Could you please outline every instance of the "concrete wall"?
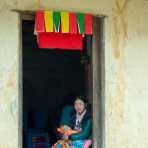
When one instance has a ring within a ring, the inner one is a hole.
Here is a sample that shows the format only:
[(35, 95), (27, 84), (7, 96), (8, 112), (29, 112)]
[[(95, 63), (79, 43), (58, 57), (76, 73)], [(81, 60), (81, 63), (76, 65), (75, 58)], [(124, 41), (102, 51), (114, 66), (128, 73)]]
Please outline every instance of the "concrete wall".
[(0, 76), (0, 148), (18, 148), (18, 100), (20, 99), (18, 96), (18, 82), (19, 46), (19, 17), (17, 13), (9, 11), (12, 9), (31, 10), (41, 8), (46, 8), (64, 10), (69, 10), (85, 12), (91, 12), (95, 14), (103, 14), (108, 16), (105, 21), (105, 84), (106, 88), (105, 93), (105, 115), (106, 122), (105, 135), (105, 148), (148, 148), (148, 125), (147, 127), (148, 120), (147, 116), (148, 110), (147, 106), (148, 102), (148, 82), (148, 71), (147, 67), (148, 63), (147, 57), (148, 53), (148, 46), (147, 42), (148, 36), (148, 21), (147, 17), (148, 11), (148, 0), (80, 0), (44, 0), (40, 5), (38, 0), (4, 0), (0, 2)]

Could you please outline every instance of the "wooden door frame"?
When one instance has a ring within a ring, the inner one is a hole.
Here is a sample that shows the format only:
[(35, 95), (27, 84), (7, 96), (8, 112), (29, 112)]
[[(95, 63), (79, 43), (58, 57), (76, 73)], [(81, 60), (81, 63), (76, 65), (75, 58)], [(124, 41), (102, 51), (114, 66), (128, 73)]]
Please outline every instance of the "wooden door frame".
[[(90, 95), (93, 99), (93, 148), (104, 148), (105, 146), (105, 77), (104, 79), (105, 71), (105, 62), (104, 39), (104, 21), (105, 16), (99, 15), (101, 16), (94, 16), (93, 19), (93, 40), (91, 56), (90, 62), (91, 64), (91, 74), (90, 76), (91, 78)], [(22, 83), (23, 85), (22, 78), (23, 74), (22, 73), (22, 28), (22, 22), (24, 19), (28, 20), (32, 20), (34, 16), (34, 12), (23, 11), (19, 11), (19, 25), (20, 23), (19, 32), (19, 40), (20, 38), (19, 45), (19, 91), (19, 109), (18, 113), (19, 121), (18, 126), (19, 124), (18, 131), (18, 148), (22, 148), (23, 146), (23, 118), (23, 96)]]
[(91, 96), (93, 99), (93, 114), (93, 148), (104, 148), (105, 146), (105, 61), (104, 40), (104, 17), (93, 17), (93, 40), (91, 56), (91, 72), (92, 88), (90, 88), (91, 90)]

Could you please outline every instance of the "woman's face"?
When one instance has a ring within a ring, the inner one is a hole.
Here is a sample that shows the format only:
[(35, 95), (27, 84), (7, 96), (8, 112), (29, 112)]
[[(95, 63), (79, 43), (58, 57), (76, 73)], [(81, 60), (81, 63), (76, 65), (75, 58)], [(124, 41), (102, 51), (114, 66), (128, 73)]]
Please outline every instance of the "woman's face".
[(76, 99), (75, 104), (74, 102), (74, 107), (76, 111), (76, 112), (81, 113), (84, 111), (85, 107), (85, 103), (80, 99)]

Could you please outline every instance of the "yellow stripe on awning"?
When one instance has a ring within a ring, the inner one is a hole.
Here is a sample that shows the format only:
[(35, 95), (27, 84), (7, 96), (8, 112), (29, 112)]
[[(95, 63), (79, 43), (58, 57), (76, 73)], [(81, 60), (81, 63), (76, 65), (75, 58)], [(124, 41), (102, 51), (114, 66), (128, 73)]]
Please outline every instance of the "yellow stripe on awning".
[(69, 33), (69, 13), (64, 11), (62, 12), (61, 13), (61, 32), (64, 33)]
[(45, 25), (46, 32), (53, 32), (54, 31), (53, 28), (54, 30), (53, 23), (53, 11), (47, 11), (47, 9), (44, 13)]

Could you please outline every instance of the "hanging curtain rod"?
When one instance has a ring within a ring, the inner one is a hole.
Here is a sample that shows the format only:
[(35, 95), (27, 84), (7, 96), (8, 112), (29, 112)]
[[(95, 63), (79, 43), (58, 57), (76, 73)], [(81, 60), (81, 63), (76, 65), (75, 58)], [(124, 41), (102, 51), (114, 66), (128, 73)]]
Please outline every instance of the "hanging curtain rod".
[[(17, 12), (23, 15), (32, 15), (33, 16), (35, 15), (36, 10), (19, 10), (19, 9), (12, 9), (11, 11), (13, 11), (13, 12)], [(99, 17), (99, 18), (107, 18), (107, 16), (106, 15), (99, 14), (99, 15), (98, 14), (92, 14), (94, 17)], [(45, 10), (49, 10), (49, 9), (45, 9)], [(56, 10), (56, 11), (60, 11), (60, 10)], [(87, 12), (84, 12), (84, 13), (87, 13)], [(61, 10), (62, 11), (62, 10)], [(74, 12), (74, 11), (73, 12)], [(76, 12), (75, 12), (76, 13)]]

